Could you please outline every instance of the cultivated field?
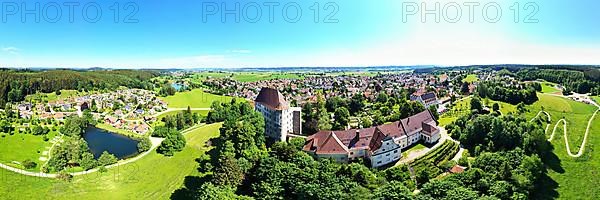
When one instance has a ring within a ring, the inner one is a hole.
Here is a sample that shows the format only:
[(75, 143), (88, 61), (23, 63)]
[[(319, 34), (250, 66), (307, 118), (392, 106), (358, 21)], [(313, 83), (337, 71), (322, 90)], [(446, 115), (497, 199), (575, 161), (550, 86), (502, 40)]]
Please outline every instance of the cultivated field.
[(132, 163), (110, 169), (105, 173), (95, 173), (74, 177), (70, 183), (58, 180), (25, 176), (0, 169), (0, 196), (4, 199), (75, 199), (79, 200), (86, 199), (169, 199), (172, 192), (182, 186), (186, 176), (198, 174), (196, 159), (209, 149), (205, 144), (207, 140), (218, 136), (221, 124), (211, 124), (194, 130), (186, 134), (187, 145), (182, 152), (177, 153), (172, 157), (166, 157), (154, 151), (137, 161)]
[(304, 77), (296, 73), (269, 72), (201, 72), (194, 75), (193, 78), (194, 81), (200, 82), (208, 78), (230, 78), (237, 81), (244, 82), (254, 82), (263, 80), (286, 79), (301, 79)]

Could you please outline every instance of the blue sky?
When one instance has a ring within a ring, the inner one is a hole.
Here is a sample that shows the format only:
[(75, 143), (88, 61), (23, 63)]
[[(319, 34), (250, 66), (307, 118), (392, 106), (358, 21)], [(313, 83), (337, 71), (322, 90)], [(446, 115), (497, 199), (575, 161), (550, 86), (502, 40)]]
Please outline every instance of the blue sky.
[[(69, 8), (63, 4), (77, 1), (58, 1), (62, 16), (55, 23), (47, 22), (56, 16), (56, 6), (40, 0), (7, 2), (1, 3), (0, 40), (0, 67), (118, 67), (122, 68), (213, 67), (339, 66), (412, 65), (428, 64), (443, 65), (491, 64), (504, 63), (542, 64), (600, 64), (600, 2), (593, 0), (569, 1), (565, 0), (533, 1), (510, 0), (479, 1), (479, 5), (474, 7), (473, 23), (468, 21), (469, 12), (464, 0), (416, 1), (385, 0), (379, 1), (355, 0), (322, 0), (280, 1), (278, 6), (273, 7), (273, 23), (269, 19), (269, 7), (264, 5), (274, 1), (243, 1), (239, 0), (217, 1), (186, 0), (176, 1), (157, 0), (131, 1), (104, 0), (100, 1), (84, 1), (74, 8), (73, 22), (69, 22)], [(223, 4), (228, 9), (233, 9), (236, 2), (240, 5), (238, 12), (241, 22), (235, 22), (235, 15), (226, 15), (223, 23), (221, 13)], [(439, 3), (438, 14), (441, 20), (437, 23), (434, 15), (425, 15), (425, 22), (422, 21), (421, 10), (434, 8)], [(492, 3), (502, 8), (502, 14), (494, 24), (485, 20), (496, 17), (496, 6), (489, 7), (485, 18), (483, 6)], [(37, 2), (40, 6), (36, 14), (41, 18), (39, 22), (34, 21), (37, 15), (24, 13), (23, 6), (30, 10), (35, 8)], [(94, 24), (85, 20), (95, 18), (95, 9), (97, 4), (103, 13)], [(243, 20), (257, 17), (255, 4), (259, 6), (262, 14), (256, 23)], [(132, 23), (124, 23), (126, 16), (137, 7)], [(299, 6), (302, 14), (295, 23), (288, 22), (296, 16), (296, 7), (290, 5)], [(535, 10), (535, 23), (525, 23), (524, 19)], [(519, 6), (518, 24), (514, 22), (516, 2)], [(215, 5), (219, 8), (214, 15), (205, 10)], [(89, 5), (87, 18), (82, 17), (85, 5)], [(330, 19), (329, 23), (323, 22), (334, 10), (338, 10)], [(419, 10), (411, 15), (406, 9), (415, 7)], [(319, 9), (318, 22), (315, 22), (315, 8)], [(118, 23), (113, 20), (118, 5)], [(452, 19), (456, 19), (457, 13), (461, 13), (461, 18), (452, 24)], [(282, 16), (288, 4), (287, 17)], [(454, 5), (458, 5), (461, 11), (456, 10)]]

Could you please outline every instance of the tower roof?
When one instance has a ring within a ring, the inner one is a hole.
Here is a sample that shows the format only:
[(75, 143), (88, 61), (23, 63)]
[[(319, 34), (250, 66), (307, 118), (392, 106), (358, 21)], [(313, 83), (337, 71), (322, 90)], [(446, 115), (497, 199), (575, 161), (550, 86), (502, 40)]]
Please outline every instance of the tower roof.
[(256, 103), (260, 103), (270, 108), (270, 109), (279, 110), (284, 110), (289, 108), (289, 105), (283, 96), (277, 89), (264, 87), (265, 88), (262, 88), (257, 97), (255, 100)]

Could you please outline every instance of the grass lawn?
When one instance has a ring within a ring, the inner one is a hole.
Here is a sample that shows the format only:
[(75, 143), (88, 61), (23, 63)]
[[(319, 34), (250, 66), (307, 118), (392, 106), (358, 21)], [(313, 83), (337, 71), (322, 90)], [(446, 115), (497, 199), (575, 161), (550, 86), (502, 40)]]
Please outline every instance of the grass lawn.
[[(552, 188), (556, 187), (556, 190), (541, 191), (539, 194), (541, 199), (545, 199), (558, 197), (560, 199), (581, 199), (592, 198), (600, 196), (600, 187), (597, 183), (600, 179), (600, 156), (594, 148), (600, 146), (600, 135), (594, 133), (600, 133), (600, 117), (597, 116), (594, 120), (590, 129), (590, 133), (584, 154), (578, 158), (573, 158), (567, 155), (563, 132), (562, 124), (557, 127), (556, 134), (552, 142), (554, 148), (553, 152), (557, 159), (549, 159), (549, 175), (550, 179), (545, 182), (548, 187)], [(579, 150), (588, 121), (596, 109), (596, 107), (564, 98), (538, 93), (539, 101), (528, 107), (529, 111), (525, 116), (529, 119), (536, 115), (542, 108), (550, 114), (552, 119), (548, 137), (554, 126), (558, 120), (564, 117), (567, 122), (567, 131), (571, 152), (575, 153)]]
[(158, 154), (154, 151), (137, 161), (132, 163), (109, 169), (107, 173), (95, 173), (74, 177), (70, 183), (57, 180), (24, 176), (0, 169), (0, 196), (4, 199), (75, 199), (79, 200), (86, 199), (168, 199), (173, 191), (181, 187), (186, 176), (198, 174), (195, 159), (209, 149), (203, 145), (209, 139), (218, 136), (221, 124), (211, 124), (195, 130), (185, 135), (187, 144), (183, 151), (176, 154), (172, 157), (166, 157)]
[(555, 87), (556, 85), (556, 84), (549, 82), (543, 82), (541, 83), (540, 83), (542, 87), (542, 91), (540, 92), (545, 93), (556, 93), (561, 91)]
[(461, 99), (455, 102), (453, 106), (445, 113), (440, 116), (439, 123), (440, 126), (444, 127), (449, 124), (453, 122), (459, 117), (470, 112), (470, 102), (471, 96), (470, 96), (463, 99)]
[(191, 91), (179, 92), (172, 96), (164, 97), (159, 98), (163, 100), (168, 103), (168, 108), (186, 108), (189, 106), (193, 108), (210, 108), (213, 101), (230, 102), (233, 97), (217, 95), (204, 92), (200, 89), (195, 89)]
[(427, 147), (420, 143), (416, 143), (418, 144), (414, 145), (407, 150), (402, 152), (402, 156), (404, 157), (408, 156), (408, 155), (411, 151), (415, 151), (420, 150), (427, 148)]
[[(169, 115), (175, 115), (181, 112), (183, 112), (183, 110), (175, 110), (167, 112), (160, 114), (162, 115), (157, 116), (157, 121), (159, 121), (163, 119), (165, 117)], [(192, 113), (197, 113), (201, 116), (207, 116), (209, 111), (207, 110), (192, 110)]]
[(600, 104), (600, 96), (593, 96), (591, 97), (596, 103)]
[(43, 136), (37, 136), (29, 134), (16, 134), (12, 135), (1, 133), (5, 137), (0, 136), (0, 163), (12, 166), (12, 167), (21, 168), (23, 167), (18, 164), (11, 163), (14, 161), (21, 162), (27, 159), (37, 163), (37, 168), (29, 170), (32, 171), (39, 171), (39, 167), (45, 162), (39, 160), (39, 159), (43, 152), (49, 150), (45, 147), (49, 147), (53, 144), (49, 142), (54, 136), (56, 132), (53, 132), (48, 134), (49, 141), (47, 142), (43, 141)]
[(468, 76), (461, 81), (465, 82), (472, 83), (480, 80), (479, 79), (477, 76), (478, 75), (472, 74), (468, 74), (470, 75), (466, 75)]
[(493, 100), (489, 99), (484, 99), (483, 101), (487, 107), (492, 108), (494, 103), (498, 103), (500, 108), (500, 112), (504, 115), (505, 115), (511, 112), (517, 112), (516, 105), (513, 105), (509, 103), (498, 101)]

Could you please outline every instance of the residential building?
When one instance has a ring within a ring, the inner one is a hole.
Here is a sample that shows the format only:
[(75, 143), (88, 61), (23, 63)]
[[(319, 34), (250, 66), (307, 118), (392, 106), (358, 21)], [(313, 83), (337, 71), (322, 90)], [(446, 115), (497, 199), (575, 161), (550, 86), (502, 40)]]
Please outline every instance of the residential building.
[(399, 121), (379, 126), (359, 129), (355, 129), (340, 131), (320, 131), (308, 137), (303, 150), (318, 158), (331, 158), (339, 162), (347, 162), (352, 160), (366, 158), (370, 160), (372, 167), (379, 167), (397, 161), (401, 158), (401, 150), (421, 141), (425, 143), (436, 143), (440, 138), (440, 131), (431, 113), (427, 110)]
[(435, 105), (439, 104), (437, 97), (434, 92), (427, 92), (429, 93), (419, 94), (413, 94), (410, 96), (410, 100), (413, 101), (417, 101), (424, 105), (427, 108), (433, 105)]
[(268, 137), (277, 141), (286, 141), (288, 133), (301, 134), (301, 108), (297, 107), (290, 107), (288, 103), (277, 89), (269, 88), (262, 88), (255, 101), (255, 109), (263, 115), (265, 123), (265, 133)]

